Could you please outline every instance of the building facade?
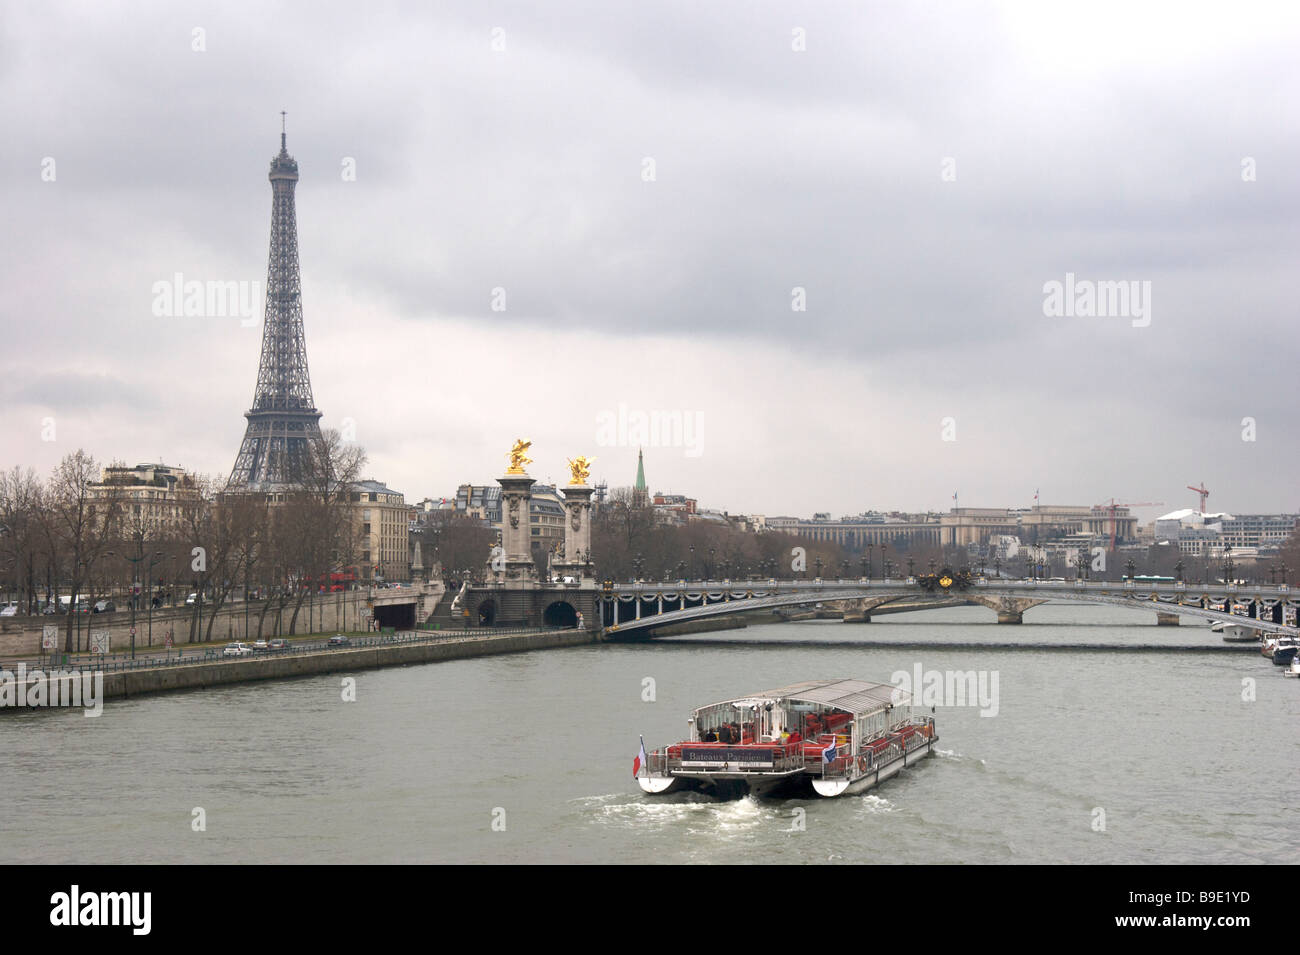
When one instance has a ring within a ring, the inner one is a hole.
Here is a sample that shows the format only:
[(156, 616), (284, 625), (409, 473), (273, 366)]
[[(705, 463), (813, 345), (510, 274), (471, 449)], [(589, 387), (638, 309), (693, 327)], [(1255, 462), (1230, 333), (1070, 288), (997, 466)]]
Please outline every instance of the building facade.
[(133, 467), (115, 465), (103, 468), (100, 482), (92, 486), (91, 495), (94, 500), (115, 502), (118, 506), (126, 533), (141, 532), (150, 540), (177, 534), (192, 523), (193, 512), (205, 505), (196, 479), (182, 468), (160, 464), (140, 464)]
[(360, 541), (358, 567), (360, 579), (405, 580), (410, 577), (410, 529), (409, 510), (404, 501), (404, 495), (389, 488), (379, 481), (367, 480), (355, 483), (350, 493), (354, 524), (357, 528)]

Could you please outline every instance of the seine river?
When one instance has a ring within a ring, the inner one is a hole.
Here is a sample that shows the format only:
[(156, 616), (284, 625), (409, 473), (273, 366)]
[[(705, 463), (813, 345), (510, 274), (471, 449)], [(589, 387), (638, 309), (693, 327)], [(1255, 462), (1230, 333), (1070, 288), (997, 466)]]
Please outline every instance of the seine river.
[[(73, 711), (5, 714), (1, 719), (0, 860), (6, 863), (543, 862), (662, 863), (1293, 863), (1300, 859), (1300, 686), (1254, 651), (1227, 648), (1201, 624), (1157, 629), (1152, 613), (1050, 604), (1029, 611), (1023, 626), (997, 626), (989, 610), (965, 608), (877, 618), (872, 624), (792, 623), (636, 645), (595, 646), (356, 673), (356, 701), (344, 702), (340, 674), (110, 702), (98, 719)], [(924, 670), (981, 670), (998, 675), (997, 714), (983, 717), (975, 706), (938, 708), (939, 753), (866, 795), (827, 800), (717, 802), (695, 795), (646, 798), (630, 776), (641, 733), (650, 749), (681, 737), (694, 706), (806, 679), (857, 676), (884, 682), (919, 663)]]

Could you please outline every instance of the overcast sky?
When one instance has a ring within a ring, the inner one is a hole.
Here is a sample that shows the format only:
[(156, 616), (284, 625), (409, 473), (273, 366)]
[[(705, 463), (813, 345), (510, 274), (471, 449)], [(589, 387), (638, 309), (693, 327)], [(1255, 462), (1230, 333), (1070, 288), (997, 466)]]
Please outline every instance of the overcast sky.
[[(307, 352), (323, 427), (351, 427), (370, 456), (369, 472), (415, 501), (500, 476), (515, 437), (532, 438), (535, 478), (565, 480), (565, 457), (594, 456), (593, 478), (628, 486), (635, 476), (638, 415), (678, 412), (691, 429), (645, 455), (649, 485), (736, 512), (803, 515), (897, 509), (991, 506), (1118, 501), (1195, 505), (1186, 485), (1207, 482), (1212, 511), (1300, 510), (1296, 416), (1300, 5), (1170, 3), (592, 3), (296, 4), (54, 3), (6, 5), (0, 38), (1, 208), (0, 464), (48, 468), (78, 446), (105, 462), (160, 460), (224, 478), (233, 464), (254, 392), (261, 336), (261, 298), (252, 317), (154, 315), (157, 281), (265, 283), (272, 193), (266, 175), (287, 110), (289, 151), (300, 164), (297, 206)], [(1044, 286), (1073, 281), (1137, 283), (1129, 315), (1046, 315)]]

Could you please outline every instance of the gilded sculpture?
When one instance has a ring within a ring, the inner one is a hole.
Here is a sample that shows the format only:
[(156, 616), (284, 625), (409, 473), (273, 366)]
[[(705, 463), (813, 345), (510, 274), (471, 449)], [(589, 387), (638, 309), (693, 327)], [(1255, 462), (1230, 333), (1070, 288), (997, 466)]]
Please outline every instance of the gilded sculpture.
[(525, 452), (531, 445), (531, 440), (517, 439), (509, 454), (510, 464), (506, 474), (525, 474), (524, 466), (533, 460), (525, 456)]
[(580, 455), (575, 459), (567, 461), (571, 471), (571, 479), (568, 485), (575, 486), (585, 485), (594, 459)]

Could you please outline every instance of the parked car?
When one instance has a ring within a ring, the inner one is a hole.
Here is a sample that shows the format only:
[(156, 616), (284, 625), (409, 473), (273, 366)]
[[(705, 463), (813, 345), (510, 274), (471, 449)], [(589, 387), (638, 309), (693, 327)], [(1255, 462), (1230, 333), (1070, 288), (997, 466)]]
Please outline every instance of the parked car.
[(283, 638), (275, 638), (270, 641), (268, 647), (269, 651), (286, 651), (290, 649), (290, 645), (288, 640)]
[(195, 604), (197, 599), (197, 593), (190, 593), (187, 597), (185, 602), (187, 606), (191, 606)]
[(241, 642), (234, 642), (227, 644), (223, 651), (223, 656), (230, 657), (236, 657), (251, 656), (254, 652), (252, 648)]
[(330, 637), (328, 641), (328, 646), (346, 646), (350, 645), (350, 639), (346, 636), (341, 634), (337, 634)]
[(269, 650), (269, 645), (267, 640), (257, 640), (252, 645), (252, 649), (259, 652)]
[(17, 616), (18, 612), (18, 606), (16, 602), (10, 602), (0, 609), (0, 617), (10, 617)]
[(94, 606), (93, 612), (97, 613), (114, 612), (116, 609), (115, 604), (110, 600), (105, 599), (97, 602)]

